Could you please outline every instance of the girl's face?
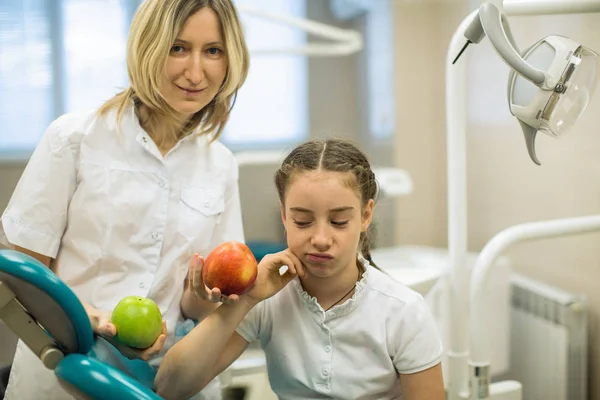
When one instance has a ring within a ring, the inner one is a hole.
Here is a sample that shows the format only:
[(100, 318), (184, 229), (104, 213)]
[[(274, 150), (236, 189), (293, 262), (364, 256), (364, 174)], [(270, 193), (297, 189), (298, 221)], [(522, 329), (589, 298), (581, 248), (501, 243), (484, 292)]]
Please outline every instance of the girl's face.
[(316, 277), (326, 278), (337, 274), (349, 267), (354, 268), (361, 232), (365, 232), (371, 222), (374, 201), (370, 200), (363, 209), (360, 197), (347, 183), (355, 178), (348, 172), (310, 171), (294, 175), (287, 188), (285, 196), (285, 205), (282, 205), (282, 219), (287, 232), (288, 246), (307, 268), (308, 273)]
[(160, 92), (170, 106), (180, 113), (186, 119), (201, 110), (215, 97), (223, 82), (227, 71), (227, 59), (219, 20), (216, 14), (212, 9), (205, 7), (189, 17), (171, 48), (166, 65), (166, 81), (161, 87)]

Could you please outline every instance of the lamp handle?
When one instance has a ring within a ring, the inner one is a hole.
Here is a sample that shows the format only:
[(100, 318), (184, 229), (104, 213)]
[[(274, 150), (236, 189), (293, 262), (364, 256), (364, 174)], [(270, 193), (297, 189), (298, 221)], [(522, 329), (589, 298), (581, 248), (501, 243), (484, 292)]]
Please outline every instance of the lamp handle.
[(479, 9), (479, 15), (482, 26), (492, 45), (502, 60), (518, 73), (538, 86), (540, 86), (544, 83), (546, 78), (544, 72), (540, 71), (529, 64), (521, 57), (517, 51), (511, 44), (506, 34), (503, 23), (503, 15), (495, 5), (491, 3), (483, 3)]

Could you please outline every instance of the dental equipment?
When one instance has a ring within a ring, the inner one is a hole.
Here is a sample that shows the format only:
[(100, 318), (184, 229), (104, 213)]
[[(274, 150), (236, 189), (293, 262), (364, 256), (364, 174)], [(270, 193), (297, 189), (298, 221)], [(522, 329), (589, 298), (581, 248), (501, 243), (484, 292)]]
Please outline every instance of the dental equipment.
[(317, 37), (330, 40), (332, 43), (309, 43), (302, 46), (286, 48), (250, 48), (251, 53), (260, 54), (291, 54), (311, 56), (343, 56), (355, 53), (361, 50), (363, 46), (362, 37), (358, 31), (344, 29), (318, 22), (291, 16), (277, 14), (246, 6), (237, 6), (241, 13), (284, 24), (299, 29)]
[[(534, 148), (535, 133), (539, 130), (555, 135), (561, 134), (581, 113), (589, 100), (584, 94), (578, 106), (563, 108), (569, 89), (557, 84), (567, 82), (577, 87), (581, 81), (577, 75), (586, 76), (589, 85), (586, 90), (574, 92), (592, 94), (595, 72), (586, 68), (596, 54), (569, 40), (551, 38), (538, 42), (520, 56), (512, 38), (505, 15), (531, 15), (593, 13), (600, 12), (600, 0), (555, 0), (551, 1), (531, 0), (496, 0), (471, 13), (459, 26), (453, 36), (447, 53), (446, 78), (446, 100), (448, 184), (448, 234), (450, 258), (450, 297), (449, 310), (450, 322), (449, 375), (446, 379), (448, 400), (471, 399), (521, 399), (519, 382), (500, 382), (489, 385), (489, 361), (485, 357), (485, 337), (469, 337), (469, 327), (477, 335), (481, 334), (476, 326), (483, 321), (469, 318), (469, 308), (478, 312), (471, 317), (481, 318), (487, 304), (481, 297), (487, 274), (488, 265), (498, 254), (491, 257), (489, 248), (482, 254), (473, 271), (471, 296), (469, 300), (469, 272), (466, 267), (467, 241), (466, 163), (466, 64), (462, 58), (456, 59), (464, 50), (464, 37), (468, 40), (467, 44), (479, 42), (485, 33), (498, 53), (514, 71), (509, 78), (509, 101), (511, 113), (516, 116), (524, 131), (529, 154), (533, 161), (538, 163)], [(532, 234), (537, 237), (547, 237), (562, 222), (548, 223)], [(542, 52), (559, 45), (558, 52), (568, 57), (562, 61), (553, 59), (553, 51)], [(562, 234), (581, 232), (581, 221), (576, 220), (571, 229), (564, 229)], [(584, 226), (598, 217), (584, 217)], [(562, 117), (572, 120), (561, 124), (554, 123)], [(470, 342), (475, 353), (470, 361)], [(469, 387), (469, 363), (471, 376)]]

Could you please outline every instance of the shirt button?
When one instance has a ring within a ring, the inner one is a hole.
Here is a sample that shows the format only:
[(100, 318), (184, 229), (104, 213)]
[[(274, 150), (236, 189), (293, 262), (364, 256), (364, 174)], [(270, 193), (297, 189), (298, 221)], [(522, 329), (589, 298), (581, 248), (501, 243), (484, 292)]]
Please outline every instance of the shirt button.
[(160, 180), (162, 181), (159, 181), (159, 187), (161, 188), (165, 188), (166, 185), (164, 181)]
[(324, 349), (325, 351), (325, 352), (329, 353), (331, 350), (331, 348), (328, 344), (327, 347), (326, 345)]
[(152, 238), (155, 240), (159, 240), (160, 238), (160, 234), (156, 232), (153, 232), (152, 234)]
[(329, 374), (329, 373), (328, 369), (323, 369), (322, 372), (324, 376), (328, 376)]
[(143, 142), (146, 143), (148, 139), (146, 138), (148, 137), (143, 136), (142, 139)]
[(142, 282), (139, 284), (139, 287), (143, 289), (143, 287), (144, 289), (146, 285)]
[(332, 318), (336, 316), (335, 312), (331, 312), (330, 314), (330, 318), (331, 316)]

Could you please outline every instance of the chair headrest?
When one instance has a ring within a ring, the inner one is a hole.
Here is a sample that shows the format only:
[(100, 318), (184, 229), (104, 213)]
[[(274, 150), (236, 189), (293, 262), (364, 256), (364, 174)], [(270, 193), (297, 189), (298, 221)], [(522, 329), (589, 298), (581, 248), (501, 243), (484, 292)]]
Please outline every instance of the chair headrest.
[(93, 345), (94, 336), (89, 318), (82, 304), (73, 291), (48, 268), (43, 264), (34, 258), (18, 251), (2, 249), (0, 253), (0, 281), (4, 282), (16, 296), (17, 300), (25, 309), (67, 353), (76, 353), (87, 354)]

